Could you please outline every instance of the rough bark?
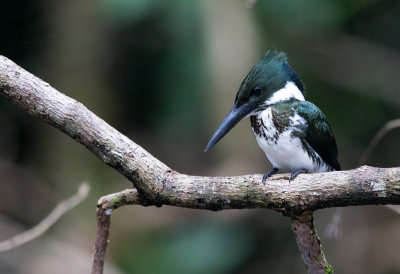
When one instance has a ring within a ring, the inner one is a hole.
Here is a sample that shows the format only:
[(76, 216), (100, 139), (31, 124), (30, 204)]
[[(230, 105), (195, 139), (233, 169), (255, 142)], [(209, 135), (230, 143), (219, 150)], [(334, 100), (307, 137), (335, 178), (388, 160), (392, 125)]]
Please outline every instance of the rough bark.
[(95, 243), (91, 270), (91, 274), (99, 274), (103, 273), (106, 249), (108, 242), (110, 228), (111, 220), (111, 210), (104, 210), (101, 208), (97, 208), (97, 227)]
[(292, 229), (295, 234), (300, 253), (309, 273), (328, 274), (333, 273), (332, 267), (327, 262), (321, 246), (320, 241), (316, 233), (314, 226), (314, 221), (312, 212), (304, 212), (303, 214), (292, 216)]
[(26, 71), (5, 57), (0, 56), (0, 94), (30, 114), (43, 120), (62, 131), (83, 145), (107, 164), (117, 170), (131, 181), (137, 190), (128, 190), (115, 194), (99, 203), (98, 216), (99, 223), (96, 243), (94, 273), (102, 273), (105, 250), (109, 233), (110, 215), (113, 209), (125, 204), (166, 205), (213, 210), (248, 208), (270, 208), (293, 218), (293, 226), (302, 254), (306, 247), (301, 239), (308, 236), (311, 240), (311, 248), (320, 255), (303, 258), (309, 267), (309, 273), (319, 273), (310, 271), (310, 266), (323, 255), (312, 222), (312, 217), (306, 213), (329, 207), (374, 204), (400, 204), (400, 168), (377, 168), (364, 166), (353, 170), (314, 174), (301, 174), (292, 182), (288, 182), (288, 175), (276, 175), (269, 179), (264, 186), (261, 182), (261, 175), (249, 175), (233, 177), (203, 177), (181, 174), (171, 169), (155, 158), (149, 153), (95, 115), (80, 103), (55, 90), (47, 83)]

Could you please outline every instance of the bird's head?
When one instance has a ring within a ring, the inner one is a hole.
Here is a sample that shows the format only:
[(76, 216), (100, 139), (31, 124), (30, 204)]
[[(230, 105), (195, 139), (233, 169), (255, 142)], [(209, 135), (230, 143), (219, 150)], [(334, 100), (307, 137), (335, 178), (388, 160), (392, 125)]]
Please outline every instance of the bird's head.
[(242, 83), (236, 95), (235, 101), (234, 105), (212, 137), (205, 149), (206, 152), (231, 130), (239, 121), (248, 116), (255, 115), (268, 107), (278, 102), (289, 100), (293, 98), (304, 102), (304, 85), (298, 75), (288, 64), (286, 54), (278, 51), (273, 47), (257, 62), (245, 78)]

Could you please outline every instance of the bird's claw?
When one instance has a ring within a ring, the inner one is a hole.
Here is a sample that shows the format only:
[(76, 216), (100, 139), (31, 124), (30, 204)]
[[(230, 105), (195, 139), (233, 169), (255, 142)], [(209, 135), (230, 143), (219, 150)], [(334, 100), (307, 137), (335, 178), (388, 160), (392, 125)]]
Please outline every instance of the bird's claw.
[(273, 168), (273, 169), (269, 171), (264, 174), (262, 179), (262, 183), (265, 185), (266, 180), (271, 176), (277, 173), (280, 170), (277, 168)]
[(289, 183), (290, 182), (295, 179), (298, 175), (304, 173), (308, 173), (308, 170), (306, 169), (300, 169), (298, 170), (297, 170), (291, 173), (291, 175), (289, 179)]

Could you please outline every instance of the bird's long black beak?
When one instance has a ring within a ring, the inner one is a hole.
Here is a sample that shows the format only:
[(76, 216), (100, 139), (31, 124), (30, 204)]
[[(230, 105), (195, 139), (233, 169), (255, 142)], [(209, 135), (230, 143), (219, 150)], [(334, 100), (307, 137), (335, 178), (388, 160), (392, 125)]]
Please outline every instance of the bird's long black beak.
[(236, 102), (235, 104), (229, 112), (216, 131), (210, 140), (204, 151), (205, 152), (212, 148), (219, 140), (223, 137), (241, 120), (252, 112), (256, 107), (257, 106), (253, 103), (247, 103), (237, 107), (237, 106)]

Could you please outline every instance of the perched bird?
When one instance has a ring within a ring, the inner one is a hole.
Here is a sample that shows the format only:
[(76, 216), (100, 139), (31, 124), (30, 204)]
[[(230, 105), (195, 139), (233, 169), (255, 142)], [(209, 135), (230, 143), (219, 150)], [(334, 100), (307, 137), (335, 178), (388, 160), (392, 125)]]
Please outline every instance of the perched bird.
[(243, 81), (236, 95), (234, 105), (212, 137), (205, 149), (206, 152), (223, 137), (243, 118), (250, 116), (251, 126), (258, 144), (265, 153), (274, 168), (264, 174), (262, 181), (264, 184), (266, 179), (279, 171), (291, 173), (290, 180), (302, 173), (313, 173), (340, 170), (341, 167), (337, 159), (338, 155), (337, 145), (330, 126), (321, 110), (311, 102), (305, 101), (305, 87), (300, 77), (288, 64), (286, 54), (272, 48), (257, 62)]

